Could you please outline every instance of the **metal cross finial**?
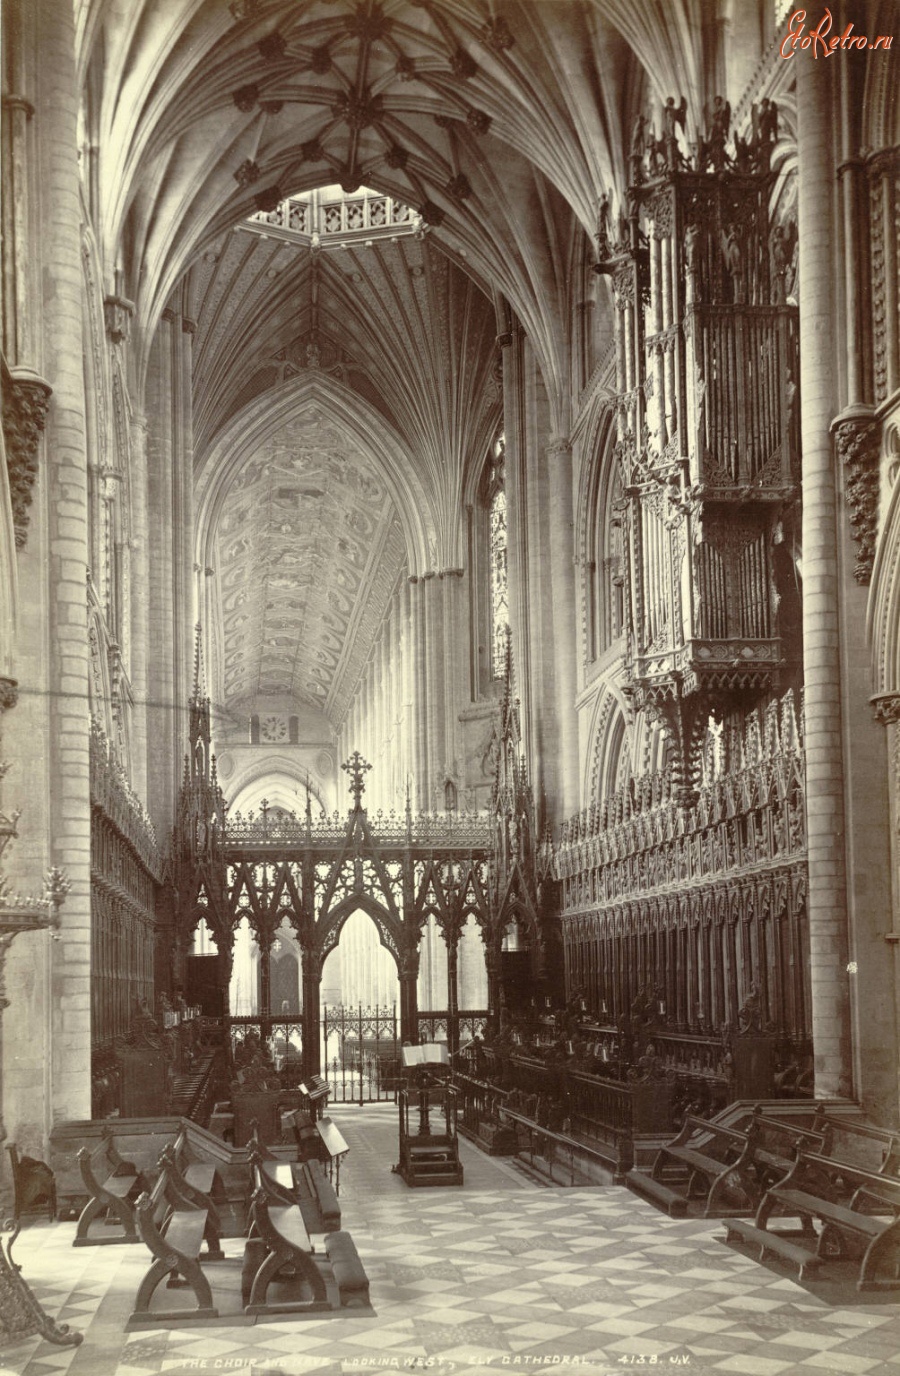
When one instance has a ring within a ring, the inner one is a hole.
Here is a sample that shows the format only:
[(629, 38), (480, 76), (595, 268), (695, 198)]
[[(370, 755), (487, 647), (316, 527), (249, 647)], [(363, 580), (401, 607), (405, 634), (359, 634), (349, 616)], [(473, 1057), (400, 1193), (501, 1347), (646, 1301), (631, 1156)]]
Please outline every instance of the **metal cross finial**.
[(364, 774), (373, 767), (365, 760), (357, 749), (341, 767), (344, 771), (350, 775), (350, 790), (354, 797), (355, 807), (359, 807), (361, 803), (361, 796), (365, 789)]

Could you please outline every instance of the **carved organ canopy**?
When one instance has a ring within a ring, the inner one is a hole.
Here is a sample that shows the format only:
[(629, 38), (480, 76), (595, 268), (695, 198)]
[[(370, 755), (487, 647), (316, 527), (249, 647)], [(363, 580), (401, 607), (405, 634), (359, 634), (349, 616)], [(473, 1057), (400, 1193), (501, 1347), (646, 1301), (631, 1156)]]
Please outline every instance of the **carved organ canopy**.
[(772, 551), (792, 502), (796, 480), (797, 317), (795, 307), (786, 303), (786, 280), (794, 230), (770, 222), (771, 156), (778, 115), (772, 102), (755, 112), (753, 136), (731, 138), (729, 106), (718, 98), (707, 112), (706, 135), (688, 158), (678, 135), (684, 104), (669, 103), (663, 115), (663, 137), (655, 140), (642, 116), (633, 132), (627, 205), (614, 236), (606, 198), (601, 204), (598, 271), (611, 277), (615, 303), (617, 416), (615, 452), (626, 493), (628, 671), (635, 706), (648, 708), (663, 721), (674, 748), (674, 766), (683, 802), (689, 802), (695, 790), (694, 768), (711, 710), (722, 710), (734, 697), (767, 693), (778, 686), (782, 654)]

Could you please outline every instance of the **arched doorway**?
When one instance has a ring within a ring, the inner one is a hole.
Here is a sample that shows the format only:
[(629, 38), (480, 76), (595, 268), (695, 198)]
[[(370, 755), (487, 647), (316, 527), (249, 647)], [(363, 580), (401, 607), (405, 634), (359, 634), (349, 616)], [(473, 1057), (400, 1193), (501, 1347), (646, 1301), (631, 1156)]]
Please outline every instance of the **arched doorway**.
[(399, 1057), (398, 1022), (399, 980), (396, 960), (380, 941), (378, 928), (369, 913), (358, 906), (341, 925), (338, 939), (324, 961), (322, 973), (321, 1066), (330, 1086), (332, 1102), (361, 1104), (394, 1099), (396, 1091)]

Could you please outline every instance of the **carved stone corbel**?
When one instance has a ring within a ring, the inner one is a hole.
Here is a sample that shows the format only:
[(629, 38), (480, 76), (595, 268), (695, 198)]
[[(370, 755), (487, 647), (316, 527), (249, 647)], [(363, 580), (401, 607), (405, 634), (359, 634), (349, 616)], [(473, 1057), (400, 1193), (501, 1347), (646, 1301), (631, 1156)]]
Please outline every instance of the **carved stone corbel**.
[(5, 676), (0, 676), (0, 712), (12, 709), (16, 705), (18, 698), (18, 684), (16, 680)]
[(853, 574), (858, 582), (868, 584), (871, 578), (877, 533), (880, 476), (879, 471), (880, 425), (867, 411), (856, 415), (839, 418), (833, 425), (835, 447), (845, 472), (845, 485), (851, 530), (857, 547), (857, 560)]
[(26, 542), (28, 522), (28, 508), (31, 502), (33, 486), (38, 470), (38, 442), (45, 425), (46, 414), (52, 389), (48, 383), (31, 369), (23, 367), (3, 368), (2, 419), (16, 547), (23, 548)]
[(131, 320), (135, 312), (135, 306), (133, 302), (119, 295), (111, 294), (104, 297), (105, 320), (107, 336), (113, 344), (119, 344), (129, 339)]
[(876, 722), (885, 726), (900, 722), (900, 692), (889, 692), (876, 695), (869, 699)]

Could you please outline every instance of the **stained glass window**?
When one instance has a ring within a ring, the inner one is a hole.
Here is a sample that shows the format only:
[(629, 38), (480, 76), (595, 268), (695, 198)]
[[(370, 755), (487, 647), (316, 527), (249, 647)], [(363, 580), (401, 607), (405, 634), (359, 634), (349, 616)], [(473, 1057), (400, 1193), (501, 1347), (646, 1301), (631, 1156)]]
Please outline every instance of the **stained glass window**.
[(506, 642), (509, 620), (509, 604), (507, 554), (507, 505), (503, 483), (504, 441), (502, 435), (495, 445), (492, 461), (492, 494), (489, 510), (490, 552), (491, 650), (491, 676), (498, 679), (505, 674)]

